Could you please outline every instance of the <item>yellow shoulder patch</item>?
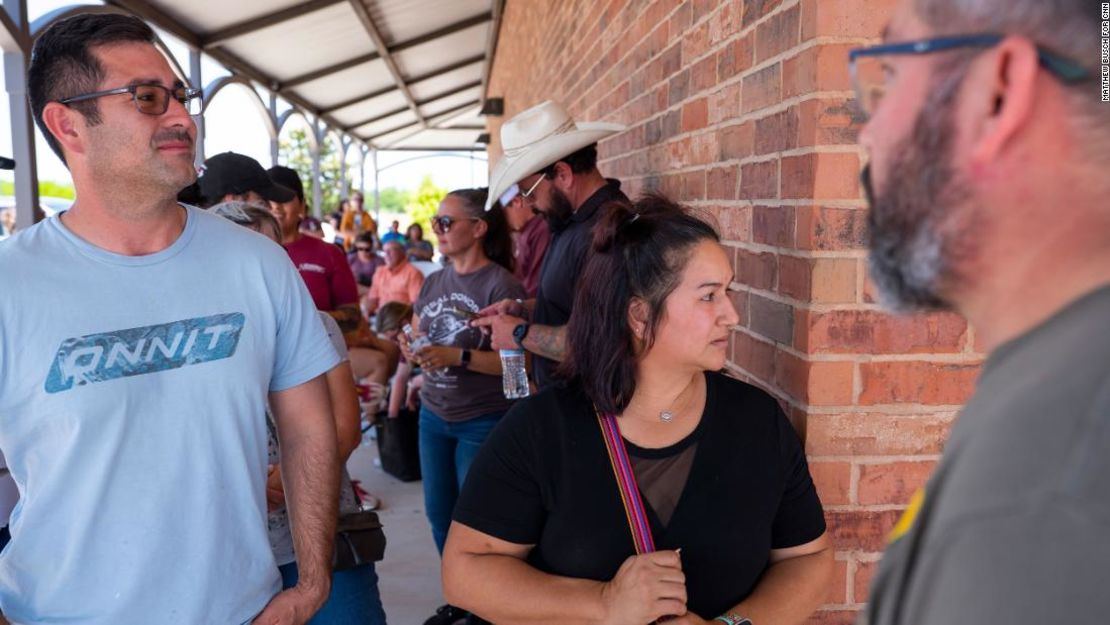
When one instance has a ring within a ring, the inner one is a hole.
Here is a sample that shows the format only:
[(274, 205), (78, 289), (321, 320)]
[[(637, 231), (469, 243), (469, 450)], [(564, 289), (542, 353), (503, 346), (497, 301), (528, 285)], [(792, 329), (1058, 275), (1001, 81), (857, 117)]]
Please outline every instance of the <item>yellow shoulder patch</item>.
[(888, 536), (888, 543), (892, 543), (896, 541), (906, 534), (913, 526), (917, 516), (925, 500), (925, 493), (924, 488), (919, 488), (912, 497), (907, 508), (897, 523)]

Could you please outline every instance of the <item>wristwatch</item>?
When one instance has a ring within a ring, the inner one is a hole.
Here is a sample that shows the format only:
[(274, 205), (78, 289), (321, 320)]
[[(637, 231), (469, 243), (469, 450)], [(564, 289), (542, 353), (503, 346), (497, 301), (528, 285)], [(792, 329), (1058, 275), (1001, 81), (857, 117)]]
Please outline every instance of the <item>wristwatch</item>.
[(514, 341), (520, 349), (524, 349), (523, 343), (530, 329), (530, 323), (524, 322), (519, 324), (513, 329), (512, 334)]
[(730, 612), (716, 617), (713, 620), (729, 625), (753, 625), (753, 622), (749, 619), (734, 613)]
[(472, 354), (471, 350), (467, 349), (462, 349), (460, 359), (460, 366), (465, 367), (469, 367), (472, 358)]

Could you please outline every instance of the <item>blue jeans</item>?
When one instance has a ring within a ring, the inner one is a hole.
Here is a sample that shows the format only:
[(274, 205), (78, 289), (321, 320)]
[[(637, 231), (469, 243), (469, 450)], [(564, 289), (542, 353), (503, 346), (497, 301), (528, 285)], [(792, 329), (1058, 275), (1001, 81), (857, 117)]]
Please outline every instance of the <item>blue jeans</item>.
[[(330, 595), (322, 608), (309, 620), (309, 625), (386, 625), (386, 619), (378, 588), (378, 579), (373, 562), (350, 569), (334, 573)], [(299, 577), (296, 563), (293, 562), (279, 567), (282, 577), (283, 589), (289, 589), (296, 585)]]
[(442, 554), (454, 507), (468, 471), (479, 449), (504, 413), (482, 415), (463, 422), (448, 422), (421, 406), (419, 417), (419, 438), (420, 460), (426, 511), (437, 548)]

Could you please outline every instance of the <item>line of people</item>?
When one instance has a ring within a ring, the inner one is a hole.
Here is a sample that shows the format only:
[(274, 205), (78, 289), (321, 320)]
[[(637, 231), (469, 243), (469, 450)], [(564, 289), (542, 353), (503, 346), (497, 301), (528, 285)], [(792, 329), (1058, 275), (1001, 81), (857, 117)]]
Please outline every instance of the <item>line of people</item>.
[[(441, 557), (446, 605), (428, 623), (802, 623), (822, 601), (834, 571), (832, 548), (802, 443), (778, 402), (763, 390), (720, 374), (738, 315), (729, 296), (735, 269), (710, 220), (657, 194), (631, 201), (598, 169), (596, 142), (624, 130), (615, 124), (577, 122), (553, 101), (527, 109), (501, 127), (504, 156), (492, 172), (490, 190), (456, 189), (441, 202), (432, 225), (448, 264), (421, 284), (411, 304), (376, 302), (378, 333), (368, 331), (351, 274), (336, 299), (326, 273), (351, 269), (338, 249), (313, 251), (291, 228), (305, 209), (300, 180), (229, 153), (211, 158), (199, 187), (216, 203), (206, 211), (178, 203), (177, 193), (196, 178), (192, 163), (198, 93), (175, 76), (142, 20), (98, 13), (56, 22), (35, 42), (29, 88), (36, 123), (73, 175), (78, 198), (74, 206), (0, 245), (0, 263), (21, 270), (0, 276), (0, 448), (21, 494), (0, 559), (0, 623), (225, 623), (384, 622), (372, 557), (341, 566), (336, 537), (358, 502), (342, 469), (359, 429), (353, 382), (361, 365), (384, 386), (403, 365), (420, 371), (420, 445), (428, 518)], [(863, 175), (869, 210), (872, 273), (884, 299), (904, 308), (953, 308), (971, 318), (992, 355), (936, 474), (896, 527), (863, 621), (878, 624), (1100, 622), (1109, 607), (1099, 573), (1106, 568), (1107, 431), (1110, 283), (1105, 176), (1090, 162), (1105, 151), (1106, 117), (1089, 114), (1091, 72), (1069, 46), (1094, 51), (1097, 38), (1060, 28), (1036, 32), (1057, 46), (1037, 45), (1025, 33), (1036, 25), (1007, 23), (1019, 35), (948, 36), (943, 29), (951, 15), (975, 21), (943, 0), (900, 4), (886, 35), (895, 43), (853, 50), (852, 60), (884, 56), (886, 72), (856, 74), (859, 101), (869, 118), (860, 140), (873, 159)], [(530, 354), (535, 395), (511, 402), (500, 384), (505, 352)], [(551, 233), (541, 262), (532, 255), (529, 211), (542, 216)], [(1094, 24), (1075, 1), (1042, 18)], [(534, 297), (514, 269), (539, 272)], [(1078, 218), (1059, 219), (1060, 201)]]

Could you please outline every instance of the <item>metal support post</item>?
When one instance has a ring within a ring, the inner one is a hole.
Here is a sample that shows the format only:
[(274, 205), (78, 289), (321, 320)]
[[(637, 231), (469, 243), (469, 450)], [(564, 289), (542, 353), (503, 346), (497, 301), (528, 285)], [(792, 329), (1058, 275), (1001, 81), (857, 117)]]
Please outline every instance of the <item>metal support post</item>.
[[(194, 117), (197, 134), (195, 148), (195, 166), (200, 167), (206, 159), (205, 144), (205, 119), (203, 111), (201, 114)], [(201, 51), (190, 48), (189, 53), (189, 80), (194, 88), (202, 89), (204, 88), (202, 71), (201, 66)]]
[(313, 212), (318, 219), (323, 214), (321, 205), (322, 199), (321, 176), (321, 166), (322, 138), (320, 130), (320, 120), (314, 117), (311, 121), (311, 129), (316, 140), (311, 149), (312, 162)]
[(379, 178), (378, 155), (378, 151), (376, 148), (371, 150), (372, 162), (374, 173), (374, 196), (375, 218), (375, 222), (379, 224), (381, 223), (381, 213), (380, 190)]
[[(12, 147), (13, 151), (12, 157), (16, 162), (15, 177), (16, 229), (25, 229), (44, 218), (39, 203), (37, 167), (33, 118), (26, 95), (27, 75), (27, 66), (30, 56), (30, 49), (25, 49), (18, 52), (3, 52), (5, 83), (9, 103)], [(13, 24), (17, 25), (23, 34), (25, 42), (31, 42), (26, 0), (3, 0), (3, 7)]]
[[(279, 137), (280, 131), (276, 131), (270, 140), (270, 146), (271, 166), (275, 166), (279, 165), (280, 149)], [(277, 95), (272, 90), (269, 95), (269, 106), (268, 108), (273, 127), (276, 128), (278, 119), (277, 108)]]

